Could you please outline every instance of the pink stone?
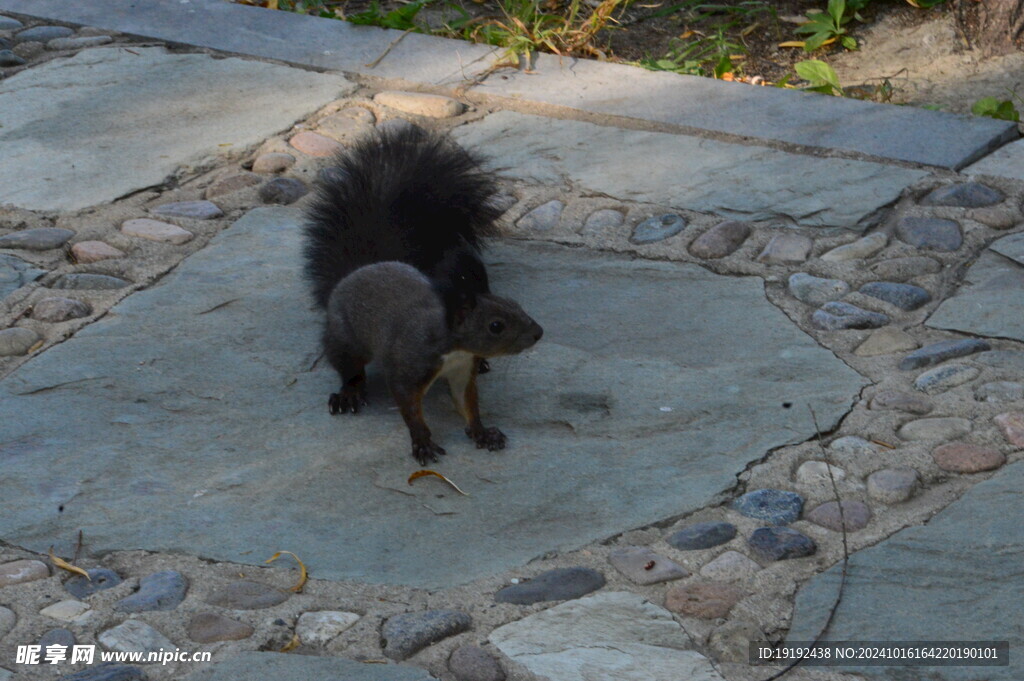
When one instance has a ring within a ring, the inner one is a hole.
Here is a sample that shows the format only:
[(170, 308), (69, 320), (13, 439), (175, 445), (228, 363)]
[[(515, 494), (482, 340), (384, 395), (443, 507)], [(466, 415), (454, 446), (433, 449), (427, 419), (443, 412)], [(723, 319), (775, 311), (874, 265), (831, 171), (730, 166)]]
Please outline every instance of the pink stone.
[(255, 173), (245, 172), (224, 177), (216, 181), (207, 188), (204, 195), (208, 199), (230, 193), (259, 184), (264, 179)]
[(49, 577), (49, 570), (45, 563), (35, 560), (18, 560), (0, 565), (0, 587), (33, 581)]
[(1020, 412), (1007, 412), (997, 416), (993, 419), (1003, 430), (1004, 435), (1009, 442), (1015, 446), (1020, 447), (1024, 447), (1024, 413)]
[(179, 245), (187, 242), (195, 236), (190, 232), (176, 225), (146, 218), (126, 220), (120, 228), (123, 234), (160, 242), (168, 242)]
[(834, 501), (823, 503), (815, 508), (807, 514), (806, 519), (818, 525), (834, 531), (841, 531), (845, 522), (846, 531), (850, 532), (862, 529), (867, 525), (872, 515), (868, 506), (861, 501), (842, 501), (842, 520), (840, 516), (840, 505)]
[(334, 140), (319, 134), (308, 131), (302, 131), (293, 136), (290, 140), (291, 146), (301, 152), (313, 157), (328, 157), (333, 155), (343, 149), (343, 146)]
[(959, 442), (952, 442), (933, 449), (932, 455), (937, 465), (944, 470), (961, 473), (973, 473), (998, 468), (1005, 463), (1006, 457), (999, 451), (991, 447), (969, 443)]
[(290, 154), (279, 152), (271, 152), (259, 155), (253, 162), (252, 170), (257, 173), (277, 173), (286, 170), (292, 166), (296, 161), (295, 157)]
[(113, 258), (119, 258), (125, 256), (124, 252), (101, 241), (83, 241), (73, 245), (71, 251), (77, 262), (85, 264)]
[(698, 582), (676, 586), (666, 593), (665, 606), (670, 611), (685, 615), (706, 619), (716, 619), (726, 617), (731, 609), (745, 595), (739, 588), (730, 584), (715, 582)]

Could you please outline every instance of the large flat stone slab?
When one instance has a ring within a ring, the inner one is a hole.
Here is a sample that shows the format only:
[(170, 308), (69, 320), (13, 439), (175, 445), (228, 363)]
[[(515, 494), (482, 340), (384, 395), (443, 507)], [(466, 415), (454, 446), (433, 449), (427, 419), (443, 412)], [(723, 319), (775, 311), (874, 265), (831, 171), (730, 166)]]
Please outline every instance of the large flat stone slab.
[[(922, 526), (904, 529), (876, 546), (859, 551), (851, 557), (844, 596), (826, 636), (826, 640), (897, 641), (1009, 640), (1010, 666), (901, 668), (897, 667), (843, 668), (872, 678), (899, 681), (922, 678), (931, 681), (1018, 681), (1024, 677), (1024, 656), (1012, 653), (1024, 646), (1024, 633), (1020, 625), (1020, 614), (1024, 608), (1024, 579), (1020, 578), (1024, 557), (1024, 532), (1020, 520), (1024, 515), (1024, 463), (1017, 462), (976, 486)], [(787, 638), (791, 641), (813, 641), (834, 602), (841, 566), (837, 565), (807, 582), (798, 593), (792, 627)]]
[(499, 112), (455, 130), (454, 137), (467, 146), (486, 150), (505, 175), (545, 185), (573, 182), (581, 190), (606, 194), (619, 199), (663, 204), (745, 220), (784, 219), (810, 226), (835, 226), (860, 230), (876, 221), (879, 209), (897, 200), (903, 188), (926, 175), (920, 171), (854, 160), (803, 156), (761, 147), (740, 145), (680, 135), (606, 127), (580, 121), (548, 119), (514, 112)]
[(159, 47), (132, 49), (94, 48), (23, 71), (0, 83), (0, 109), (5, 113), (0, 138), (5, 160), (0, 166), (0, 202), (37, 210), (72, 210), (109, 201), (144, 187), (159, 184), (181, 166), (223, 151), (242, 152), (355, 87), (341, 75), (315, 73), (234, 58), (214, 59), (204, 54), (172, 54)]
[(963, 172), (973, 175), (989, 175), (1020, 180), (1024, 180), (1024, 140), (1019, 140), (1002, 147), (985, 157), (967, 167)]
[(507, 656), (541, 678), (559, 681), (722, 681), (705, 656), (693, 650), (694, 643), (667, 609), (655, 605), (638, 595), (624, 592), (608, 592), (562, 604), (497, 628), (488, 639)]
[(960, 331), (982, 336), (1008, 338), (1024, 341), (1024, 234), (1014, 234), (1000, 239), (992, 244), (969, 269), (957, 294), (943, 302), (925, 323), (931, 327)]
[(196, 670), (186, 677), (184, 681), (265, 681), (271, 679), (275, 681), (309, 681), (313, 679), (343, 679), (347, 681), (437, 681), (426, 670), (406, 665), (394, 665), (368, 664), (364, 662), (334, 657), (324, 657), (266, 652), (243, 652), (226, 660), (194, 665)]
[(566, 549), (705, 506), (734, 484), (737, 472), (772, 448), (814, 435), (808, 403), (826, 430), (846, 412), (864, 384), (864, 379), (816, 343), (766, 300), (760, 278), (722, 277), (692, 265), (638, 260), (549, 245), (499, 246), (492, 252), (494, 288), (517, 298), (546, 327), (544, 341), (522, 357), (499, 359), (480, 382), (483, 418), (509, 435), (509, 448), (499, 453), (479, 452), (467, 438), (443, 388), (431, 392), (424, 411), (438, 441), (449, 454), (435, 466), (472, 496), (459, 496), (435, 479), (405, 482), (418, 466), (409, 454), (408, 435), (378, 375), (370, 375), (370, 406), (358, 415), (329, 416), (326, 402), (339, 380), (318, 356), (319, 319), (299, 278), (299, 212), (288, 207), (254, 209), (151, 288), (126, 298), (102, 319), (24, 365), (0, 384), (0, 460), (0, 537), (41, 552), (86, 533), (89, 551), (140, 548), (176, 551), (243, 563), (259, 563), (280, 548), (297, 552), (314, 576), (435, 587), (461, 583), (511, 568), (553, 549)]

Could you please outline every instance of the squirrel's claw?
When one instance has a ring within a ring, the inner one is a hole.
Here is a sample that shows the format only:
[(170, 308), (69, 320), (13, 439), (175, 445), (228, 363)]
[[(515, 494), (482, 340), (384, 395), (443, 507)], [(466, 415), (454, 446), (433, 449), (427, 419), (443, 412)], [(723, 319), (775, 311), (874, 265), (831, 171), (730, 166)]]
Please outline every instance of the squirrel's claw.
[(343, 388), (341, 393), (332, 393), (329, 398), (328, 402), (329, 414), (334, 415), (349, 412), (357, 414), (361, 406), (368, 404), (362, 391)]
[(491, 371), (491, 367), (489, 361), (484, 358), (479, 358), (477, 373), (482, 375)]
[(437, 445), (430, 439), (422, 443), (414, 443), (412, 449), (412, 455), (422, 467), (427, 464), (428, 459), (433, 462), (439, 462), (438, 455), (446, 455), (446, 451), (441, 447)]
[(475, 442), (478, 449), (486, 448), (489, 451), (494, 451), (504, 449), (507, 442), (506, 436), (497, 428), (491, 427), (489, 428), (480, 428), (475, 430), (471, 428), (466, 428), (466, 434)]

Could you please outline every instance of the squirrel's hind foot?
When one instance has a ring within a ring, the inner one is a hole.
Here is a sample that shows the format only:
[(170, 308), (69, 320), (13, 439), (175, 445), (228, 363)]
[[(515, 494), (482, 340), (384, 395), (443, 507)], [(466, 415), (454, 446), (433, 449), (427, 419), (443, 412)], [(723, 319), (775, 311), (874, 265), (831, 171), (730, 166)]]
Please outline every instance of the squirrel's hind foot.
[(329, 411), (331, 415), (336, 415), (342, 413), (350, 412), (354, 414), (358, 413), (359, 409), (367, 404), (364, 389), (345, 386), (340, 393), (333, 393), (329, 396), (328, 405)]
[(446, 451), (428, 438), (426, 441), (416, 443), (414, 442), (412, 446), (412, 455), (421, 466), (425, 466), (429, 460), (433, 462), (439, 462), (438, 455), (446, 455)]
[(486, 448), (489, 451), (497, 451), (505, 448), (507, 441), (507, 437), (497, 428), (492, 427), (488, 428), (482, 427), (475, 428), (467, 427), (465, 431), (467, 435), (475, 442), (478, 449)]

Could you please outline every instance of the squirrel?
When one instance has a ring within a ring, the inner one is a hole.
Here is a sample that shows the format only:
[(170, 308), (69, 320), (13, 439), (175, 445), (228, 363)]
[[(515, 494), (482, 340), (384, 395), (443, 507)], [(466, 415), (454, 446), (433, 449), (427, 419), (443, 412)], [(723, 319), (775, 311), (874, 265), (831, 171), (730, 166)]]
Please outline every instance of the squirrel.
[(422, 414), (422, 397), (439, 376), (447, 379), (456, 409), (466, 421), (465, 433), (480, 447), (493, 451), (505, 448), (507, 438), (499, 429), (481, 424), (476, 381), (485, 358), (519, 353), (536, 344), (544, 331), (515, 301), (492, 294), (480, 249), (502, 211), (491, 202), (497, 186), (494, 177), (482, 169), (481, 160), (444, 136), (410, 125), (381, 129), (338, 154), (318, 185), (304, 227), (305, 271), (316, 303), (327, 312), (322, 339), (325, 355), (341, 377), (341, 389), (327, 400), (330, 414), (355, 413), (366, 403), (365, 366), (373, 359), (381, 364), (390, 390), (410, 433), (413, 456), (421, 466), (447, 452), (433, 441)]

